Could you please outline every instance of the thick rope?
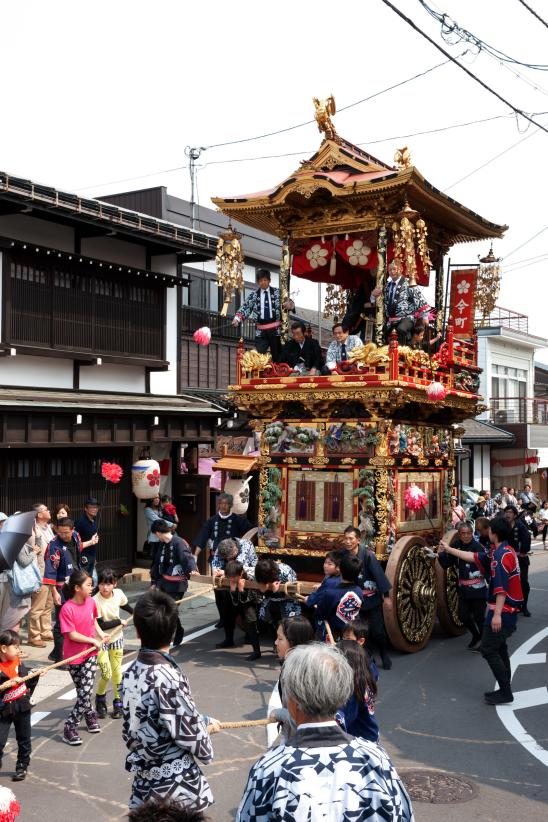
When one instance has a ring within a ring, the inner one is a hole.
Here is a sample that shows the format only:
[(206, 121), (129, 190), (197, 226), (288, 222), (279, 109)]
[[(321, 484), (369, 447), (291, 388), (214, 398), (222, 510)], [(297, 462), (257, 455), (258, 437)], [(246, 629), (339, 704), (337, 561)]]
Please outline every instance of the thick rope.
[(207, 729), (209, 733), (216, 733), (222, 730), (242, 728), (247, 728), (265, 726), (269, 724), (275, 723), (278, 721), (273, 717), (269, 717), (264, 719), (243, 721), (238, 721), (220, 722), (216, 724), (210, 724)]
[[(31, 672), (23, 678), (18, 678), (20, 682), (25, 682), (37, 677), (39, 677), (51, 671), (69, 663), (92, 651), (97, 650), (96, 646), (88, 646), (76, 654), (70, 657)], [(0, 693), (14, 686), (6, 682), (0, 685)]]
[[(211, 584), (208, 588), (188, 596), (187, 595), (174, 603), (178, 606), (181, 604), (187, 603), (195, 598), (202, 597), (208, 594), (215, 587)], [(125, 625), (115, 627), (111, 636), (111, 642), (117, 639), (120, 635), (124, 627), (126, 627), (133, 619), (133, 613), (125, 621)]]
[[(44, 675), (71, 662), (92, 651), (97, 650), (96, 646), (88, 646), (76, 654), (68, 658), (59, 661), (50, 665), (34, 670), (24, 677), (20, 679), (21, 683)], [(174, 603), (177, 605), (188, 602), (195, 598), (205, 596), (210, 590), (214, 590), (212, 585), (208, 589), (203, 590), (188, 597), (184, 597)], [(119, 627), (126, 627), (133, 618), (133, 613), (125, 622), (125, 626), (117, 626), (113, 631), (111, 637), (111, 641), (115, 640), (120, 633)], [(6, 691), (14, 686), (7, 683), (0, 684), (0, 692)]]
[(324, 623), (325, 628), (328, 639), (328, 643), (334, 646), (336, 645), (336, 643), (330, 626), (327, 620), (325, 620)]

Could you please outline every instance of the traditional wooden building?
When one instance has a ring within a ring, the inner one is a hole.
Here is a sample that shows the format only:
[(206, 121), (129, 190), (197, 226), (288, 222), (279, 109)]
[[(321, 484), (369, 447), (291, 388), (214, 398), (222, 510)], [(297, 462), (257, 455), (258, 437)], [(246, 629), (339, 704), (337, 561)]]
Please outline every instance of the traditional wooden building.
[[(192, 535), (208, 511), (207, 479), (197, 476), (197, 449), (200, 443), (213, 443), (217, 423), (227, 410), (221, 401), (186, 390), (186, 370), (179, 365), (182, 293), (189, 285), (184, 266), (214, 258), (217, 238), (205, 232), (188, 230), (171, 222), (97, 200), (83, 198), (0, 172), (0, 496), (0, 509), (8, 513), (30, 507), (35, 501), (66, 502), (77, 513), (88, 494), (102, 499), (100, 560), (124, 569), (131, 567), (144, 536), (142, 513), (130, 488), (131, 464), (145, 446), (162, 465), (162, 489), (178, 498)], [(117, 461), (125, 471), (120, 485), (106, 488), (99, 469), (103, 461)], [(196, 467), (195, 473), (180, 473), (183, 460)]]
[[(254, 324), (247, 321), (239, 328), (231, 327), (230, 320), (241, 303), (242, 295), (236, 293), (228, 311), (228, 317), (220, 317), (219, 312), (222, 305), (222, 293), (217, 283), (215, 259), (187, 259), (181, 266), (186, 278), (181, 288), (179, 310), (180, 333), (179, 338), (179, 377), (181, 390), (200, 390), (213, 397), (223, 393), (236, 380), (236, 355), (238, 342), (242, 333), (245, 340), (251, 343), (255, 335)], [(170, 194), (164, 186), (104, 196), (102, 200), (127, 208), (134, 208), (153, 217), (188, 227), (190, 223), (191, 203)], [(267, 268), (271, 271), (273, 285), (277, 285), (281, 244), (275, 237), (234, 222), (234, 228), (242, 234), (242, 243), (245, 256), (243, 300), (256, 288), (256, 268)], [(196, 206), (196, 224), (199, 229), (216, 236), (228, 227), (228, 219), (220, 213), (208, 208)], [(199, 326), (208, 326), (212, 332), (212, 340), (208, 348), (201, 348), (193, 342), (192, 334)]]

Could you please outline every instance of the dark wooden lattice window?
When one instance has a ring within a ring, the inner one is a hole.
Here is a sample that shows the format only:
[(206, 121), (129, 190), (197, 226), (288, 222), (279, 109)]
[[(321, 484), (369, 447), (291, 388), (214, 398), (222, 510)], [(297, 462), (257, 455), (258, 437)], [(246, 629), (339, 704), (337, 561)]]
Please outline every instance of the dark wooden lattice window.
[(50, 266), (32, 258), (13, 254), (8, 257), (4, 282), (8, 297), (6, 301), (6, 341), (20, 345), (160, 360), (164, 359), (164, 308), (165, 286), (157, 283), (135, 284), (135, 277), (126, 273), (96, 276), (82, 263), (62, 260)]

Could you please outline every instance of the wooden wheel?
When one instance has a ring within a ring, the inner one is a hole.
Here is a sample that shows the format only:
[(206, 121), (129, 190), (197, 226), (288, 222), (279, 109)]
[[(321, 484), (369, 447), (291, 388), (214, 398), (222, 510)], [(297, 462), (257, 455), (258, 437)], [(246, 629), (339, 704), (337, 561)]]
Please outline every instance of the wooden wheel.
[[(444, 569), (437, 561), (435, 565), (437, 604), (437, 614), (441, 627), (450, 636), (459, 636), (467, 632), (458, 615), (458, 570), (456, 566), (452, 566), (448, 569)], [(458, 537), (458, 532), (452, 529), (444, 535), (443, 540), (450, 544)]]
[(392, 585), (391, 594), (392, 608), (384, 607), (385, 626), (392, 645), (399, 650), (412, 653), (421, 650), (427, 643), (434, 625), (436, 613), (436, 578), (433, 561), (428, 557), (425, 540), (417, 535), (409, 535), (399, 539), (392, 550), (386, 568), (386, 574)]

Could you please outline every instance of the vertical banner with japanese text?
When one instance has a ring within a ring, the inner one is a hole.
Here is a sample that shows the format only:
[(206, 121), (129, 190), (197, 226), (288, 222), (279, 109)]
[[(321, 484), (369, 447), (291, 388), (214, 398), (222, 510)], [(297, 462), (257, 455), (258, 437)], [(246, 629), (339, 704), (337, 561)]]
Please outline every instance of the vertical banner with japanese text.
[(453, 269), (451, 275), (450, 309), (448, 316), (452, 317), (455, 335), (461, 337), (472, 337), (474, 328), (476, 284), (477, 278), (477, 268), (470, 269)]

